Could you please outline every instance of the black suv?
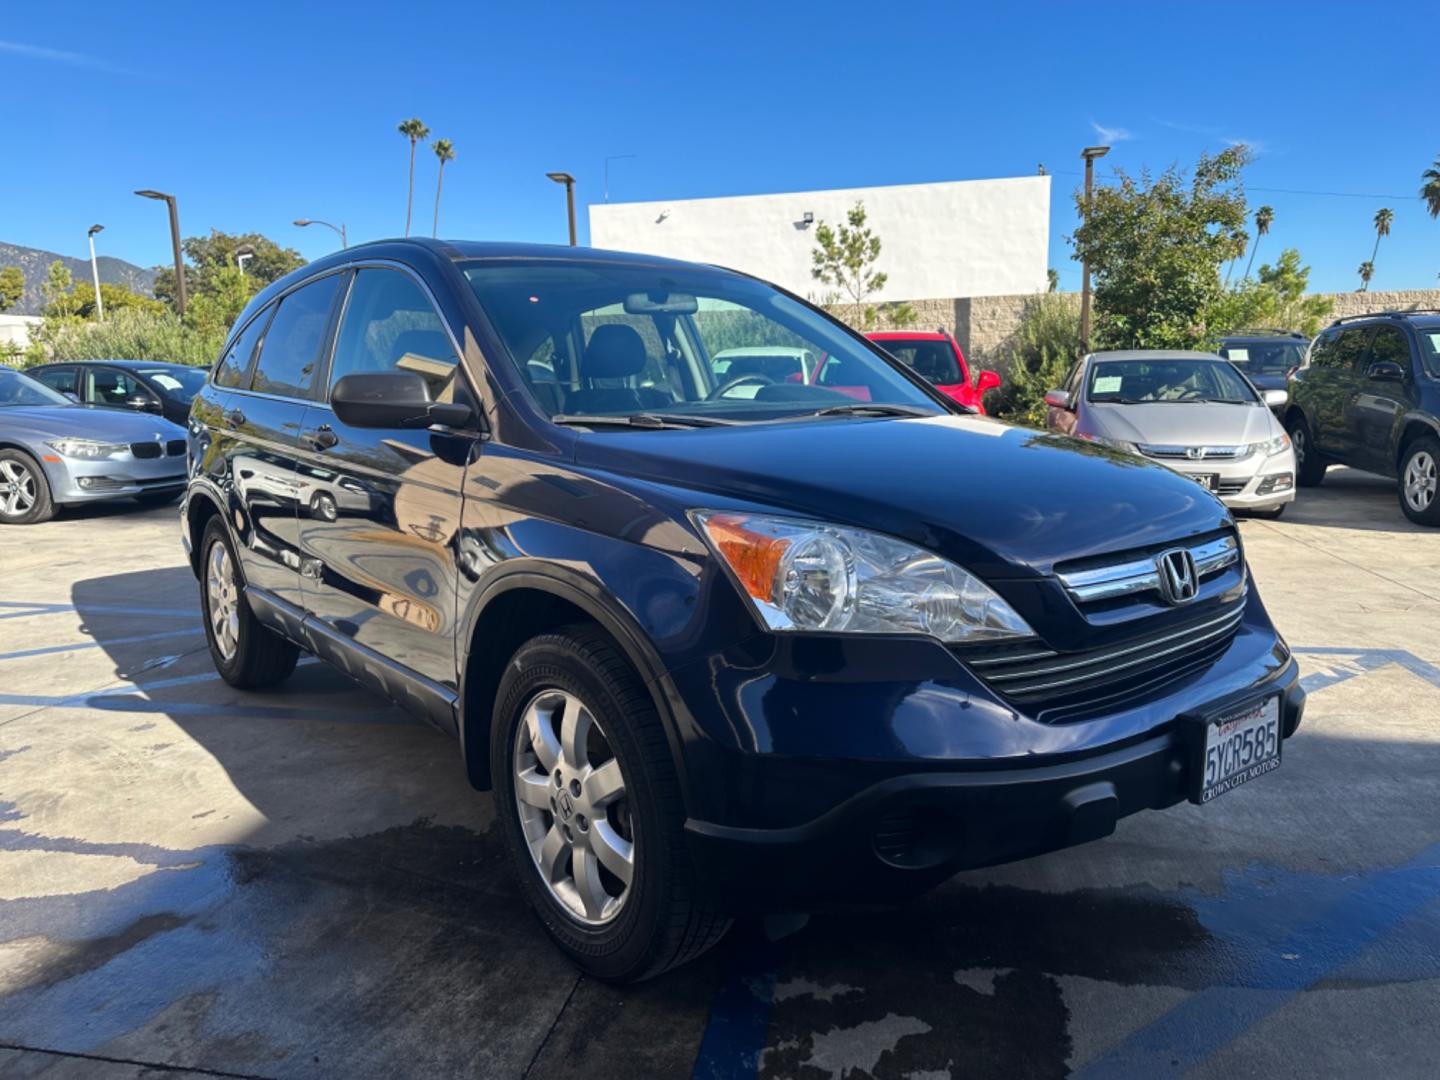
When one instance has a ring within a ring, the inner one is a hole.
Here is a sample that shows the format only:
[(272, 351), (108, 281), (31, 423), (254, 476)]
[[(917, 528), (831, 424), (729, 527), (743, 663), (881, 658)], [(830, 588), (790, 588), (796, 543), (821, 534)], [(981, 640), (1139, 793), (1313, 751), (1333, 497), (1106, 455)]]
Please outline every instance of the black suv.
[(1329, 464), (1338, 463), (1400, 479), (1399, 500), (1404, 513), (1416, 523), (1440, 527), (1440, 501), (1437, 497), (1437, 466), (1440, 462), (1440, 312), (1392, 312), (1338, 320), (1315, 339), (1303, 365), (1290, 382), (1284, 422), (1294, 444), (1300, 486), (1319, 486)]
[[(925, 889), (954, 872), (1104, 837), (1122, 816), (1188, 799), (1202, 803), (1274, 768), (1304, 709), (1295, 662), (1262, 608), (1229, 513), (1186, 477), (1107, 448), (968, 415), (865, 339), (798, 298), (739, 273), (654, 258), (565, 248), (405, 240), (378, 243), (330, 255), (266, 288), (243, 313), (191, 414), (189, 491), (181, 514), (215, 666), (240, 688), (278, 683), (306, 649), (456, 737), (473, 785), (490, 790), (521, 886), (555, 941), (589, 972), (618, 981), (653, 975), (713, 944), (738, 910), (792, 911), (844, 897), (893, 898)], [(735, 348), (805, 349), (827, 362), (809, 375), (717, 374), (716, 355)]]

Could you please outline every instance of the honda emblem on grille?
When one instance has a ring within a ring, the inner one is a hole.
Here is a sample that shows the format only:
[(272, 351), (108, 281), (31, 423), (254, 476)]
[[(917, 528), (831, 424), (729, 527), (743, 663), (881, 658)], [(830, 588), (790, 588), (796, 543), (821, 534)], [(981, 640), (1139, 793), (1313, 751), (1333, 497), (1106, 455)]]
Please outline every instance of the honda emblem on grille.
[(1174, 548), (1161, 553), (1155, 560), (1161, 595), (1170, 605), (1180, 605), (1193, 600), (1198, 593), (1198, 573), (1193, 554), (1187, 548)]
[(1186, 449), (1185, 453), (1187, 458), (1193, 460), (1202, 460), (1206, 455), (1206, 447), (1191, 447)]

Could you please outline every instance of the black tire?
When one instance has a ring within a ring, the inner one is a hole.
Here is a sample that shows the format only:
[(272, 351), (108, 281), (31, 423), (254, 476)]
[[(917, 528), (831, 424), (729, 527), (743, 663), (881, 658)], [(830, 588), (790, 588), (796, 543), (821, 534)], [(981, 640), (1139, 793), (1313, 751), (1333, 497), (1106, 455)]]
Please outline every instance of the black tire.
[[(214, 515), (207, 524), (202, 537), (199, 582), (201, 608), (212, 660), (219, 674), (231, 686), (244, 689), (255, 689), (273, 685), (287, 678), (295, 668), (300, 652), (297, 646), (260, 623), (252, 612), (245, 597), (236, 552), (222, 520)], [(234, 618), (233, 626), (234, 646), (227, 657), (225, 648), (217, 638), (216, 620), (213, 615), (209, 575), (217, 547), (223, 548), (231, 568)]]
[(1296, 413), (1286, 420), (1286, 426), (1295, 453), (1297, 468), (1296, 483), (1298, 487), (1317, 487), (1322, 484), (1329, 464), (1316, 449), (1313, 433), (1303, 415)]
[[(56, 509), (44, 470), (29, 454), (17, 449), (0, 449), (0, 524), (20, 525), (41, 523), (55, 516)], [(12, 502), (12, 496), (18, 496), (15, 500), (16, 509), (12, 514), (4, 508)]]
[(162, 492), (146, 492), (133, 496), (134, 500), (142, 506), (149, 508), (165, 506), (174, 503), (181, 495), (181, 491), (166, 491)]
[[(641, 680), (610, 638), (593, 626), (577, 625), (531, 639), (511, 658), (498, 688), (491, 732), (491, 754), (495, 804), (513, 865), (526, 898), (559, 949), (587, 973), (609, 982), (626, 983), (646, 979), (693, 959), (718, 942), (731, 924), (702, 897), (684, 840), (685, 808), (663, 725)], [(629, 822), (633, 831), (634, 870), (623, 905), (608, 924), (588, 925), (566, 908), (545, 883), (525, 838), (516, 794), (515, 741), (528, 706), (549, 690), (573, 695), (589, 708), (623, 774)]]
[(1288, 504), (1282, 504), (1279, 506), (1264, 510), (1253, 510), (1248, 512), (1249, 516), (1262, 520), (1277, 520), (1282, 517)]
[(1432, 436), (1423, 436), (1409, 443), (1402, 452), (1399, 473), (1399, 498), (1402, 510), (1409, 519), (1418, 524), (1434, 527), (1440, 526), (1440, 492), (1437, 488), (1437, 471), (1440, 467), (1440, 440)]

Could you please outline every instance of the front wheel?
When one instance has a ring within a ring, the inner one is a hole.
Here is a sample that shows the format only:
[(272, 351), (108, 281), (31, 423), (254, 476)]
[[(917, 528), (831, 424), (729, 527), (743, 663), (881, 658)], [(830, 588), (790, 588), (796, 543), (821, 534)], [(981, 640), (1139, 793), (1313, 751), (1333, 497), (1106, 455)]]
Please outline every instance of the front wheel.
[(1297, 415), (1287, 421), (1286, 427), (1291, 440), (1296, 462), (1296, 482), (1298, 487), (1318, 487), (1323, 481), (1327, 467), (1327, 463), (1316, 448), (1311, 430), (1303, 416)]
[(54, 517), (55, 508), (47, 480), (43, 470), (34, 459), (22, 451), (13, 449), (0, 450), (0, 524), (36, 524)]
[(683, 836), (684, 807), (664, 730), (646, 688), (612, 641), (597, 629), (580, 625), (531, 639), (510, 660), (497, 693), (491, 740), (494, 798), (513, 865), (529, 903), (556, 944), (587, 973), (616, 983), (649, 978), (699, 955), (722, 937), (729, 924), (701, 896)]
[(1428, 526), (1440, 526), (1440, 475), (1440, 440), (1430, 436), (1425, 436), (1409, 444), (1403, 453), (1400, 468), (1400, 485), (1399, 494), (1402, 510), (1411, 521)]
[(200, 582), (201, 601), (207, 638), (213, 663), (221, 677), (233, 687), (248, 689), (269, 686), (288, 677), (296, 666), (299, 651), (296, 646), (259, 622), (244, 595), (235, 552), (222, 520), (217, 516), (211, 518), (203, 534)]

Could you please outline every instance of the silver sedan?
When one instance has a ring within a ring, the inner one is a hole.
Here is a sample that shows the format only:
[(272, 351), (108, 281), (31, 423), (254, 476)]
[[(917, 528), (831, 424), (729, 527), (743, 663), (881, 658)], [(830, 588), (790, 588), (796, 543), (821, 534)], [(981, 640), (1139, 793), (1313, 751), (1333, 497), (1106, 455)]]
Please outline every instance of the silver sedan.
[(1160, 462), (1204, 485), (1232, 508), (1277, 517), (1295, 497), (1295, 460), (1289, 437), (1269, 408), (1285, 397), (1284, 391), (1258, 391), (1232, 364), (1216, 355), (1203, 352), (1138, 350), (1092, 353), (1076, 364), (1063, 387), (1047, 393), (1047, 429), (1104, 444)]
[(0, 524), (31, 524), (49, 519), (58, 505), (131, 497), (145, 504), (169, 502), (182, 493), (187, 477), (186, 430), (158, 416), (74, 404), (70, 399), (18, 371), (0, 367)]

